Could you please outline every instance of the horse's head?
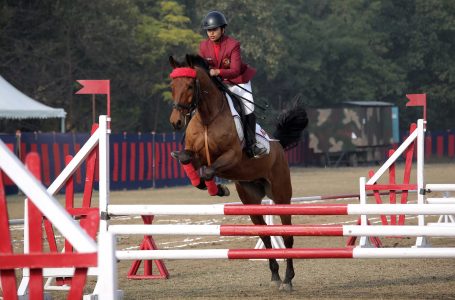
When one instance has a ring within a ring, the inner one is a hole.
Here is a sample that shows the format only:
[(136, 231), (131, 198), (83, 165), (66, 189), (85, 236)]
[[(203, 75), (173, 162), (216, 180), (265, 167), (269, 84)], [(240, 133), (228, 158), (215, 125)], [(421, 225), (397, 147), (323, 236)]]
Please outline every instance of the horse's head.
[(173, 109), (170, 118), (170, 122), (174, 128), (174, 129), (179, 130), (185, 127), (192, 113), (198, 106), (200, 98), (200, 82), (199, 78), (203, 72), (207, 73), (208, 67), (204, 59), (196, 55), (186, 55), (186, 60), (183, 64), (177, 61), (171, 56), (169, 58), (170, 65), (174, 68), (170, 75), (172, 80), (171, 85), (173, 102)]

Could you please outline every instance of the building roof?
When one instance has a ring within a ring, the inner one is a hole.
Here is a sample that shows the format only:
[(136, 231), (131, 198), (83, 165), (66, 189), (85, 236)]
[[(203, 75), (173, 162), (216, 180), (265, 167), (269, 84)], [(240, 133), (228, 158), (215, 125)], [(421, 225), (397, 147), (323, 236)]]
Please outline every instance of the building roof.
[(346, 104), (356, 106), (395, 106), (395, 104), (387, 102), (377, 101), (343, 101), (342, 104)]
[(43, 104), (29, 97), (21, 92), (8, 82), (0, 75), (0, 118), (17, 119), (28, 119), (37, 118), (41, 119), (52, 118), (65, 118), (66, 112), (61, 108), (53, 108)]

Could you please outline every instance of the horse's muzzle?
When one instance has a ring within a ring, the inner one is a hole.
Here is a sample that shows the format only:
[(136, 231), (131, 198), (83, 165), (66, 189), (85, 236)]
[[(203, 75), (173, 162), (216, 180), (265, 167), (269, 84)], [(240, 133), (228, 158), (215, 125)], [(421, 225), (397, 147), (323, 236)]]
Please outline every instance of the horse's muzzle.
[(185, 120), (181, 113), (181, 112), (177, 111), (179, 110), (173, 109), (171, 114), (169, 120), (175, 131), (176, 130), (181, 130), (185, 125)]
[(181, 130), (183, 128), (183, 124), (182, 120), (178, 119), (180, 120), (178, 120), (175, 122), (171, 122), (172, 126), (173, 126), (174, 130)]

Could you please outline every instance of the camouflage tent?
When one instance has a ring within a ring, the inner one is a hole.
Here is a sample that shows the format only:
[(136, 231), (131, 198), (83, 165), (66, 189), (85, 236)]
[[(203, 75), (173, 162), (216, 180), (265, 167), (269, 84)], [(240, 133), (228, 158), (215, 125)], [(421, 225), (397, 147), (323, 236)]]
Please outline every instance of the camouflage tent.
[(394, 143), (398, 141), (398, 109), (390, 103), (385, 102), (367, 101), (351, 101), (347, 102), (343, 102), (340, 106), (328, 108), (316, 108), (308, 110), (309, 120), (309, 147), (316, 156), (322, 156), (326, 158), (329, 156), (346, 156), (347, 159), (354, 160), (362, 159), (365, 160), (381, 160), (384, 156), (384, 152)]

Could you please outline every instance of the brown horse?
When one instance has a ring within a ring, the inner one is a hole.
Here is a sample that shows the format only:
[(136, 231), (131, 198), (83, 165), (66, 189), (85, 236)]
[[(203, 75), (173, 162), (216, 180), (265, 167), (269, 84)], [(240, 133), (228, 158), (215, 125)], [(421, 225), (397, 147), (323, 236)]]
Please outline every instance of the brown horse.
[[(193, 185), (202, 189), (208, 188), (210, 194), (222, 196), (230, 193), (224, 185), (214, 185), (212, 177), (216, 176), (234, 181), (237, 192), (243, 204), (259, 204), (266, 195), (277, 204), (289, 204), (292, 196), (292, 189), (289, 169), (284, 149), (294, 146), (301, 136), (304, 129), (308, 123), (307, 115), (303, 107), (297, 104), (281, 115), (278, 119), (274, 136), (277, 140), (270, 142), (270, 154), (256, 159), (250, 159), (243, 151), (225, 95), (219, 88), (219, 82), (208, 74), (209, 69), (204, 59), (194, 55), (186, 55), (186, 61), (182, 63), (178, 62), (171, 56), (170, 63), (174, 70), (171, 74), (172, 81), (171, 85), (174, 102), (173, 108), (170, 118), (171, 123), (177, 131), (186, 127), (185, 147), (178, 157)], [(275, 259), (269, 259), (269, 265), (272, 275), (271, 279), (273, 284), (279, 286), (280, 290), (292, 291), (292, 280), (294, 276), (293, 259), (287, 259), (287, 268), (283, 282), (278, 272), (279, 266)], [(266, 225), (262, 216), (249, 216), (255, 225)], [(292, 248), (294, 240), (292, 236), (283, 236), (285, 248)], [(260, 236), (266, 248), (272, 248), (270, 236)], [(283, 225), (291, 225), (291, 216), (280, 216)], [(202, 167), (202, 179), (198, 176), (196, 170)]]

